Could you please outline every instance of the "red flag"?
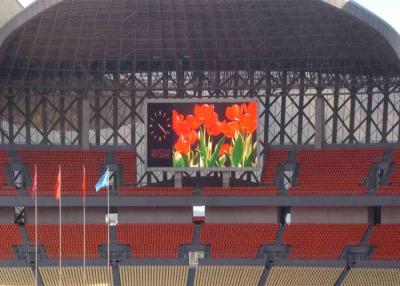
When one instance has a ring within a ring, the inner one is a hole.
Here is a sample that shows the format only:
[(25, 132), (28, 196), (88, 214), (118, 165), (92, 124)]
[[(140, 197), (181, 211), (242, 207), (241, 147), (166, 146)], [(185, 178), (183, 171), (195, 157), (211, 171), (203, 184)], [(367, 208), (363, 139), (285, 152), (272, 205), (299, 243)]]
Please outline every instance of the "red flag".
[(32, 191), (32, 198), (34, 198), (37, 192), (37, 183), (38, 185), (37, 176), (37, 168), (35, 164), (34, 173), (34, 177), (33, 179), (31, 193)]
[(83, 167), (83, 174), (82, 189), (83, 197), (85, 200), (86, 194), (86, 169), (84, 165)]
[(58, 201), (61, 197), (61, 166), (59, 166), (59, 171), (57, 177), (55, 191), (55, 197)]

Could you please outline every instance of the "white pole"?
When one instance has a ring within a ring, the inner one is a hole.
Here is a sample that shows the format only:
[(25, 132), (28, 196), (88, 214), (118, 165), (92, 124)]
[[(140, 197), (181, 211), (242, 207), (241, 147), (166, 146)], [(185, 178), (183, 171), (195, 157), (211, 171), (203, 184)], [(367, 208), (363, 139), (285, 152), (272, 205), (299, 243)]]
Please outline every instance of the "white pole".
[[(107, 256), (108, 262), (107, 264), (109, 268), (110, 266), (110, 198), (109, 191), (110, 193), (109, 182), (110, 184), (109, 179), (108, 177), (107, 191), (107, 216), (108, 220), (107, 221), (108, 225), (107, 226), (107, 233), (108, 238), (107, 250), (108, 254)], [(109, 168), (108, 170), (108, 175), (109, 177)]]
[(61, 177), (61, 166), (59, 166), (60, 184), (60, 189), (59, 208), (59, 234), (60, 232), (59, 241), (59, 286), (62, 286), (62, 208), (61, 210), (62, 204), (62, 195), (61, 188), (62, 190)]
[(85, 207), (86, 203), (86, 169), (84, 165), (83, 173), (83, 177), (84, 183), (83, 181), (84, 186), (83, 193), (83, 223), (84, 221), (83, 230), (83, 274), (84, 286), (86, 286), (86, 242), (86, 211)]
[[(37, 186), (38, 185), (34, 186), (35, 198), (35, 285), (38, 286), (38, 229), (37, 220), (38, 216), (37, 211), (38, 213), (37, 204)], [(35, 164), (34, 168), (35, 168), (34, 180), (36, 180), (36, 182), (32, 182), (35, 184), (37, 183), (37, 167)]]

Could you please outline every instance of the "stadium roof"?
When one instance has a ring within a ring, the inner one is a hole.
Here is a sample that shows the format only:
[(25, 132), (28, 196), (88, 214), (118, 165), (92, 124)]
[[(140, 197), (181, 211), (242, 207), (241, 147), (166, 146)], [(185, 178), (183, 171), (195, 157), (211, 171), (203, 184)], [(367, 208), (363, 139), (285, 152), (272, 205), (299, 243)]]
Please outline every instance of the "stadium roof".
[(400, 51), (400, 38), (398, 33), (380, 18), (352, 1), (332, 0), (164, 0), (38, 0), (0, 29), (0, 69), (10, 77), (23, 70), (56, 70), (75, 69), (78, 65), (90, 70), (100, 68), (113, 72), (128, 70), (134, 65), (136, 70), (151, 70), (172, 69), (180, 62), (194, 69), (213, 69), (217, 64), (220, 69), (240, 68), (252, 62), (259, 67), (311, 70), (337, 69), (379, 71), (394, 71), (398, 75)]
[(21, 4), (20, 4), (18, 0), (3, 0), (1, 1), (0, 18), (0, 28), (9, 20), (13, 17), (19, 12), (23, 10), (23, 8)]

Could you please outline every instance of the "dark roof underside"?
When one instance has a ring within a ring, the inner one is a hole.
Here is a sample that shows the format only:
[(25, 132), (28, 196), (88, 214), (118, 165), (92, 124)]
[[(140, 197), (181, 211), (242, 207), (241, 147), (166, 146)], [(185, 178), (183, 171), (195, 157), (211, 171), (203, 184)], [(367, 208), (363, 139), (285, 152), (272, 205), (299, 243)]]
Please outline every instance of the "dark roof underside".
[(397, 71), (398, 58), (393, 49), (380, 33), (345, 12), (319, 0), (261, 0), (255, 1), (233, 0), (66, 0), (39, 14), (13, 33), (1, 48), (0, 85), (6, 85), (9, 80), (17, 79), (25, 80), (31, 78), (36, 73), (58, 76), (63, 72), (79, 69), (117, 72), (131, 70), (153, 70), (174, 69), (178, 66), (190, 69), (240, 69), (250, 65), (260, 68), (268, 67), (298, 70), (340, 70)]

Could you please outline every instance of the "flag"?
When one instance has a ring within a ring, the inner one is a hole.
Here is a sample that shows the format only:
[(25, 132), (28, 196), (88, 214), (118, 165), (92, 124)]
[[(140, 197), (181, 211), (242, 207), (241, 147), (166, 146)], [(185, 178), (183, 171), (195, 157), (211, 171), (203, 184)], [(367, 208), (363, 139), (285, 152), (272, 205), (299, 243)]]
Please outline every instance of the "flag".
[(55, 196), (56, 200), (59, 200), (61, 197), (61, 166), (59, 166), (59, 169), (56, 181), (55, 192)]
[(84, 165), (83, 167), (83, 173), (82, 188), (83, 198), (87, 197), (86, 196), (86, 169)]
[(37, 168), (35, 164), (34, 172), (34, 176), (32, 184), (32, 198), (34, 198), (37, 192), (37, 186), (38, 182), (37, 177)]
[(97, 182), (95, 186), (96, 192), (98, 192), (102, 189), (104, 188), (108, 188), (109, 186), (109, 170), (108, 167), (104, 174), (100, 177), (99, 181)]

